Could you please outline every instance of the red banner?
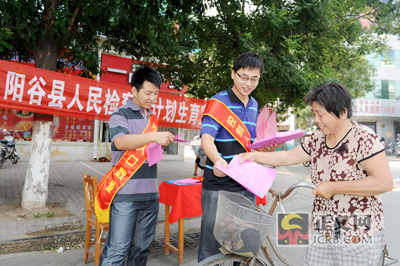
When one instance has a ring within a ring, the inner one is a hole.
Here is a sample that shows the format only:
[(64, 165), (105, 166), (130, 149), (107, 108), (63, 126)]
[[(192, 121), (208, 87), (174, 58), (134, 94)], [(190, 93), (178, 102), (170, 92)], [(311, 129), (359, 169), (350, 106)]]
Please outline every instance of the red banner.
[(90, 119), (85, 119), (72, 117), (54, 116), (53, 120), (54, 134), (51, 140), (75, 141), (89, 141), (89, 142), (93, 141), (93, 129), (94, 121)]
[[(93, 141), (93, 127), (94, 121), (90, 119), (86, 119), (73, 117), (57, 116), (53, 116), (53, 133), (52, 140), (57, 141), (57, 140), (72, 141)], [(22, 111), (5, 109), (6, 108), (0, 108), (0, 139), (3, 139), (2, 129), (6, 129), (8, 131), (14, 130), (22, 132), (16, 132), (15, 138), (18, 140), (31, 140), (33, 127), (33, 112)]]
[[(16, 110), (87, 119), (95, 119), (108, 121), (111, 114), (117, 107), (125, 103), (132, 96), (130, 87), (117, 84), (69, 75), (2, 60), (0, 60), (0, 107), (12, 110)], [(205, 107), (206, 101), (201, 99), (197, 99), (160, 92), (156, 103), (152, 108), (159, 120), (159, 126), (195, 129), (199, 129), (201, 125), (201, 118)]]

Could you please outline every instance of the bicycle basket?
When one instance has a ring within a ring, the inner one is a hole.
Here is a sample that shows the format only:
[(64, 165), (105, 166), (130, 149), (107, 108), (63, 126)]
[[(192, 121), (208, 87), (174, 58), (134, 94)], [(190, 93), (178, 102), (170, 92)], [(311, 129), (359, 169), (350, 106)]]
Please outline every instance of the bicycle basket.
[(274, 221), (273, 217), (268, 214), (258, 207), (243, 195), (236, 193), (224, 191), (219, 191), (218, 204), (215, 224), (213, 233), (219, 244), (232, 253), (244, 256), (251, 257), (255, 256), (261, 246), (263, 240), (266, 239), (267, 232)]

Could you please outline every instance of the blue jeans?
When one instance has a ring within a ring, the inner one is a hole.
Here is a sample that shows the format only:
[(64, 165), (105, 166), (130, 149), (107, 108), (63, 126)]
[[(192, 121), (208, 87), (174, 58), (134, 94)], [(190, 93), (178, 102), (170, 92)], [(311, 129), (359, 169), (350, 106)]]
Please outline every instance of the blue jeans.
[(110, 209), (110, 215), (109, 232), (107, 236), (105, 246), (100, 258), (100, 265), (124, 265), (126, 259), (128, 266), (132, 266), (136, 265), (141, 266), (146, 265), (148, 255), (150, 250), (150, 246), (154, 238), (156, 228), (159, 205), (159, 200), (153, 200), (149, 201), (132, 201), (112, 202)]
[[(202, 191), (201, 201), (202, 209), (201, 230), (199, 250), (198, 253), (198, 262), (199, 262), (211, 256), (220, 253), (219, 249), (221, 246), (215, 238), (213, 232), (216, 217), (218, 198), (218, 191), (207, 190), (203, 188)], [(236, 193), (241, 194), (250, 200), (255, 204), (256, 202), (256, 196), (247, 190), (235, 192)]]

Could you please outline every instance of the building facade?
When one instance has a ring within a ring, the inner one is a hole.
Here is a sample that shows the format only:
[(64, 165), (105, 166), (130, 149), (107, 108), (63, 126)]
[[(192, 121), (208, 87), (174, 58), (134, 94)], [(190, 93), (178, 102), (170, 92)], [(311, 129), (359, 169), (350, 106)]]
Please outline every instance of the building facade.
[(353, 99), (353, 120), (370, 127), (377, 133), (380, 138), (384, 138), (389, 143), (396, 143), (399, 135), (400, 137), (400, 41), (393, 35), (388, 43), (391, 48), (386, 54), (382, 55), (372, 54), (367, 57), (368, 61), (377, 69), (376, 76), (372, 78), (375, 82), (375, 89), (367, 94), (362, 98)]

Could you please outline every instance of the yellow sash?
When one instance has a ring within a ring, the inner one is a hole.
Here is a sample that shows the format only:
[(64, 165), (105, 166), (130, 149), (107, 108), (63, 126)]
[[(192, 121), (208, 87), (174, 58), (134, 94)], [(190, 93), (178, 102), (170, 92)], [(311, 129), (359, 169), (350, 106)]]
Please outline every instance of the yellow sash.
[(249, 132), (247, 128), (244, 124), (231, 109), (228, 108), (224, 103), (219, 100), (213, 98), (208, 101), (203, 116), (207, 115), (211, 117), (215, 120), (227, 130), (244, 148), (248, 152), (251, 150), (246, 146), (251, 144), (251, 137)]
[[(149, 144), (148, 144), (137, 149), (126, 151), (119, 161), (101, 180), (97, 187), (97, 193), (95, 199), (95, 210), (98, 221), (104, 223), (109, 222), (109, 217), (110, 205), (117, 192), (143, 164), (147, 158), (146, 149)], [(142, 133), (155, 132), (158, 130), (158, 118), (154, 115), (150, 115), (149, 122), (145, 129)]]

